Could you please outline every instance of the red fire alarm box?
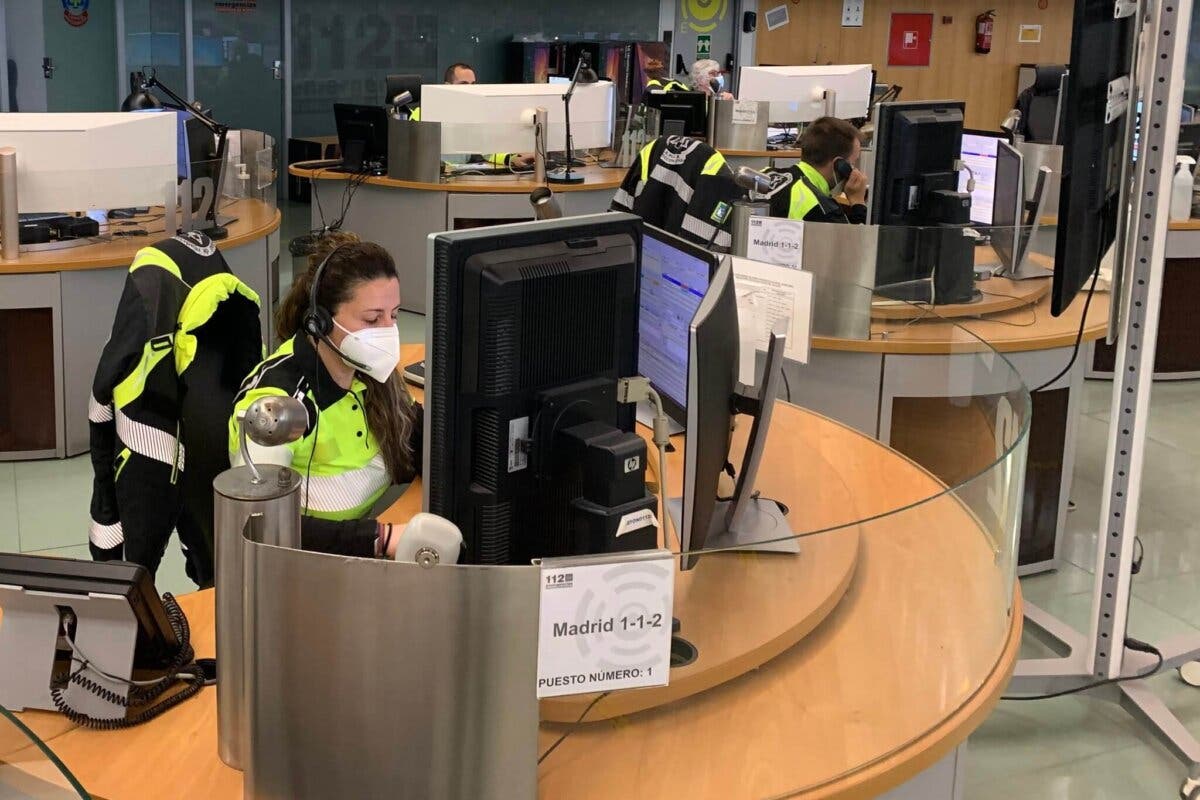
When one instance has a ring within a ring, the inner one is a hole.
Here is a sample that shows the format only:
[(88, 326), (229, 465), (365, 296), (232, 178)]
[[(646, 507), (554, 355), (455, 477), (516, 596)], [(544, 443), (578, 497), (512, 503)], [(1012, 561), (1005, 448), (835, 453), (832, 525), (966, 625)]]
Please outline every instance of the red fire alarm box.
[(930, 62), (931, 42), (933, 23), (933, 13), (892, 13), (888, 51), (888, 66), (928, 66)]

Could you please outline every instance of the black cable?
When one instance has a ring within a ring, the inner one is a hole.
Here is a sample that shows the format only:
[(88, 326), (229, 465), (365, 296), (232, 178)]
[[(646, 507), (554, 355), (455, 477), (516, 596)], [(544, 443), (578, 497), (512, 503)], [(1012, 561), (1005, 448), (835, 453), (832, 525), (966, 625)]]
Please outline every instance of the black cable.
[(781, 367), (780, 372), (784, 382), (786, 393), (786, 401), (791, 404), (792, 401), (792, 396), (789, 379), (788, 378), (785, 369)]
[(1087, 321), (1088, 312), (1099, 276), (1099, 268), (1094, 272), (1085, 302), (1078, 331), (1074, 342), (1072, 354), (1065, 368), (1052, 378), (1036, 388), (1032, 389), (1031, 393), (1042, 391), (1069, 373), (1077, 359)]
[(1101, 680), (1069, 689), (1042, 695), (1032, 695), (1002, 696), (1001, 699), (1018, 701), (1050, 699), (1082, 692), (1109, 685), (1113, 685), (1136, 680), (1142, 680), (1158, 674), (1164, 664), (1164, 656), (1158, 648), (1141, 641), (1127, 637), (1124, 641), (1125, 647), (1134, 651), (1150, 653), (1156, 656), (1157, 662), (1152, 668), (1143, 673)]
[(605, 691), (592, 700), (572, 726), (559, 737), (544, 753), (540, 755), (537, 762), (539, 765), (573, 733), (584, 720), (587, 715), (598, 702), (608, 696), (611, 692)]
[[(198, 693), (204, 685), (204, 675), (198, 668), (188, 673), (187, 668), (194, 665), (194, 652), (190, 644), (190, 630), (186, 617), (171, 593), (164, 593), (162, 599), (167, 619), (179, 644), (179, 648), (171, 662), (166, 667), (162, 678), (148, 682), (136, 682), (114, 676), (96, 667), (71, 643), (79, 669), (65, 676), (58, 676), (54, 681), (62, 685), (51, 688), (51, 698), (58, 711), (74, 724), (84, 727), (103, 730), (113, 730), (131, 727), (153, 719)], [(71, 683), (113, 705), (133, 710), (132, 714), (122, 718), (98, 719), (82, 714), (67, 704), (65, 692)], [(90, 666), (95, 672), (109, 680), (130, 686), (126, 697), (81, 674)], [(184, 681), (184, 689), (155, 704), (154, 702), (171, 688), (177, 681)]]

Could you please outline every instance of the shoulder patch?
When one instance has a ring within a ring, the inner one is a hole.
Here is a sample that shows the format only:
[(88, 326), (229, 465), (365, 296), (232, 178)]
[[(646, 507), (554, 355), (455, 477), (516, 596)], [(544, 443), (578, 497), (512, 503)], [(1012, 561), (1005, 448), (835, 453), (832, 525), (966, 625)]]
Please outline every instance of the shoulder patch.
[(190, 231), (176, 235), (172, 238), (187, 247), (195, 253), (203, 257), (207, 257), (213, 255), (217, 249), (215, 243), (208, 237), (204, 234), (197, 231)]
[(794, 174), (792, 170), (782, 170), (778, 171), (769, 171), (764, 173), (770, 179), (770, 188), (766, 193), (750, 192), (750, 198), (753, 200), (768, 200), (775, 197), (786, 189), (791, 186), (795, 179)]

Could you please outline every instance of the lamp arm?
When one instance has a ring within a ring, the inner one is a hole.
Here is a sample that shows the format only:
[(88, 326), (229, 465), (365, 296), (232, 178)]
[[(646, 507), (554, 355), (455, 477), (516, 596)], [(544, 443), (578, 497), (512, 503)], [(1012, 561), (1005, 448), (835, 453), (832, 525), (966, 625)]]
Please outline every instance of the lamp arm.
[(184, 108), (216, 135), (220, 136), (228, 132), (228, 127), (214, 120), (193, 104), (184, 99), (168, 87), (160, 82), (153, 74), (146, 77), (142, 84), (142, 90), (148, 90), (152, 88), (159, 90), (177, 104)]
[(571, 83), (567, 91), (563, 96), (563, 100), (565, 103), (569, 103), (576, 88), (580, 73), (582, 69), (585, 59), (581, 57), (577, 63), (577, 65), (573, 75)]

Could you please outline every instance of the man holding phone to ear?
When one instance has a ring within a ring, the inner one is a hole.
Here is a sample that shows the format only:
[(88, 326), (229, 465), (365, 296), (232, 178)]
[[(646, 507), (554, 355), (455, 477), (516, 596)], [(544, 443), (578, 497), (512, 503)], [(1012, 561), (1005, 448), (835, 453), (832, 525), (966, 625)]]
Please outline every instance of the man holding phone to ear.
[[(765, 171), (771, 177), (773, 188), (769, 194), (752, 193), (752, 200), (770, 200), (770, 215), (813, 222), (865, 224), (867, 217), (866, 197), (868, 188), (866, 177), (857, 167), (861, 151), (861, 136), (854, 126), (843, 120), (831, 117), (822, 117), (810, 124), (805, 130), (799, 142), (802, 158), (798, 164), (785, 169)], [(843, 193), (850, 207), (845, 208), (834, 198)]]

